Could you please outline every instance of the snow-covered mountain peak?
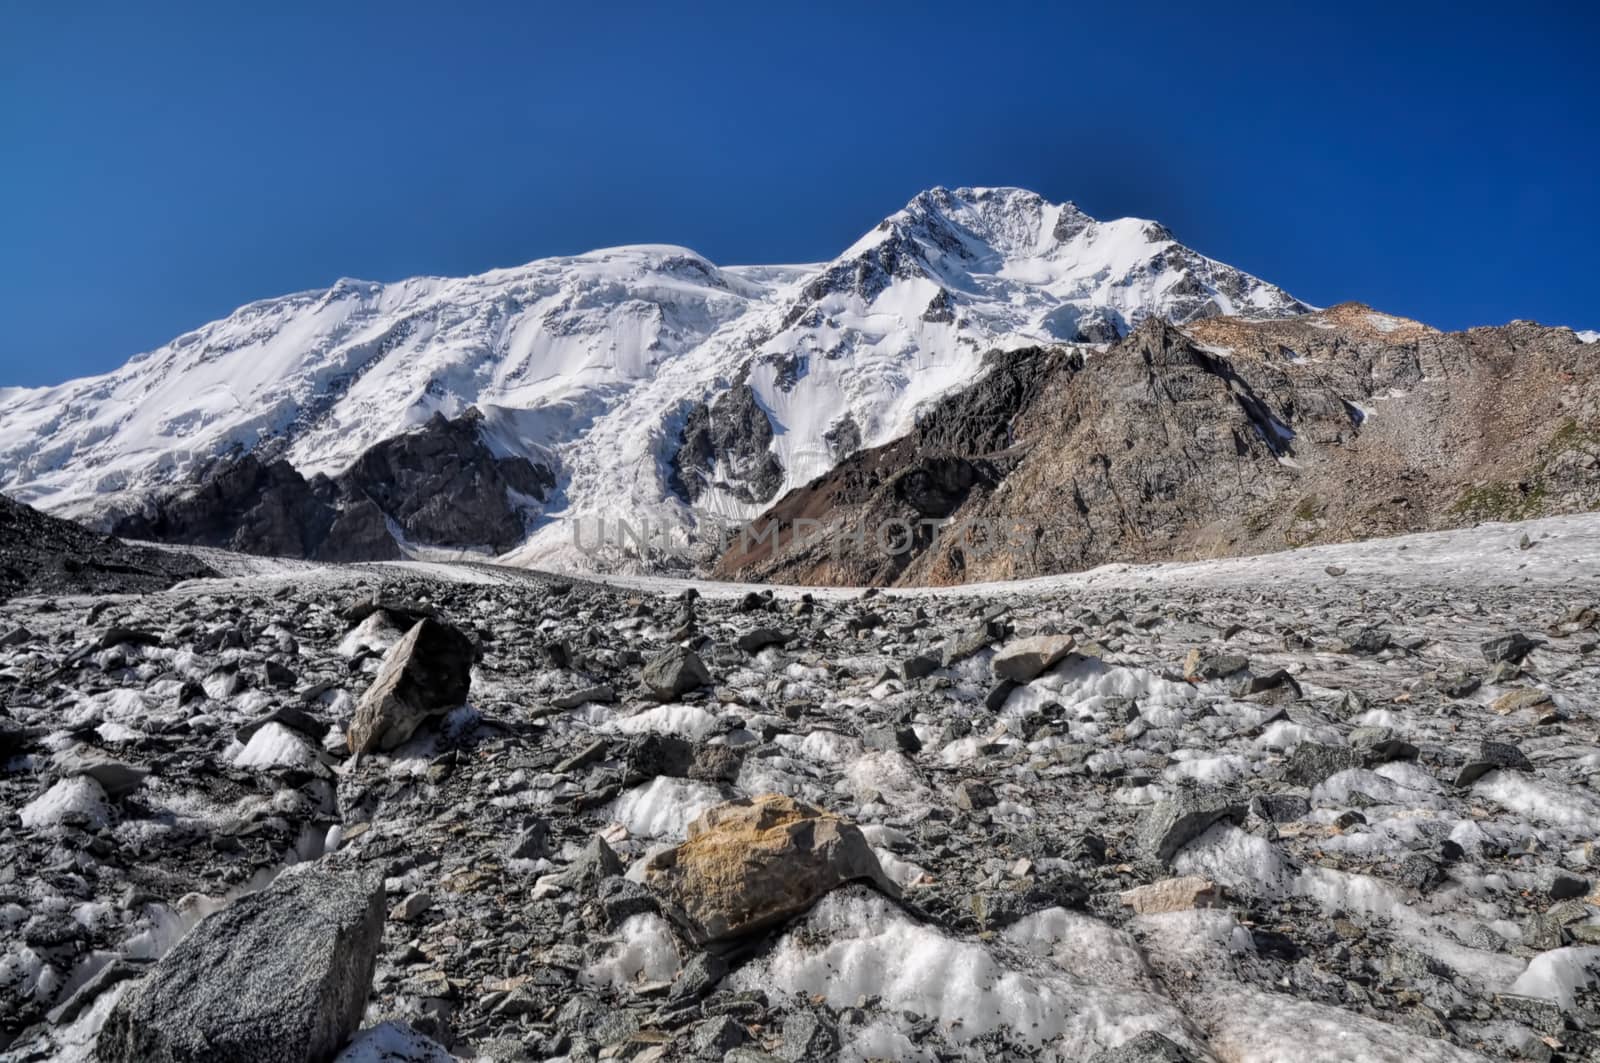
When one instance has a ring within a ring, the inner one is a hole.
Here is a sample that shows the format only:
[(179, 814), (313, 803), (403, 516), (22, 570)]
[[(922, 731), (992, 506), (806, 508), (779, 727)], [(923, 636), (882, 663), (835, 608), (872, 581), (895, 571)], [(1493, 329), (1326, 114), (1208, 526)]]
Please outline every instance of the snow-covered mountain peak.
[(777, 493), (820, 475), (849, 452), (905, 433), (928, 403), (979, 374), (985, 350), (1044, 342), (1108, 343), (1153, 314), (1181, 322), (1220, 313), (1284, 316), (1309, 309), (1280, 289), (1183, 247), (1157, 224), (1137, 219), (1098, 221), (1076, 207), (1018, 188), (933, 188), (916, 196), (833, 260), (818, 265), (721, 267), (687, 247), (656, 244), (627, 245), (543, 259), (460, 278), (420, 277), (390, 283), (343, 278), (328, 287), (252, 302), (106, 374), (49, 388), (0, 390), (0, 488), (34, 504), (83, 517), (124, 509), (188, 481), (219, 456), (249, 452), (286, 459), (303, 473), (338, 474), (382, 439), (478, 408), (485, 442), (501, 457), (526, 457), (559, 477), (548, 500), (527, 510), (531, 539), (517, 559), (542, 562), (567, 549), (572, 520), (607, 515), (645, 517), (691, 534), (705, 515), (741, 517), (758, 511)]

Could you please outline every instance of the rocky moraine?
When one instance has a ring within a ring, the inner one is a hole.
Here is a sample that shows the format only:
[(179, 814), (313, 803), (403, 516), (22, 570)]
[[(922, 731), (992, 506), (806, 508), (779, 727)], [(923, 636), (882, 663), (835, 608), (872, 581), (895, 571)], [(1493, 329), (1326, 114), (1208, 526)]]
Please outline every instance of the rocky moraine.
[(1599, 1059), (1600, 726), (1596, 720), (1600, 521), (1573, 516), (1225, 562), (1114, 569), (1002, 587), (877, 592), (582, 582), (478, 565), (275, 563), (207, 550), (185, 555), (215, 574), (147, 594), (29, 592), (0, 606), (0, 1050), (8, 1060), (789, 1060), (848, 1059), (1161, 1061)]

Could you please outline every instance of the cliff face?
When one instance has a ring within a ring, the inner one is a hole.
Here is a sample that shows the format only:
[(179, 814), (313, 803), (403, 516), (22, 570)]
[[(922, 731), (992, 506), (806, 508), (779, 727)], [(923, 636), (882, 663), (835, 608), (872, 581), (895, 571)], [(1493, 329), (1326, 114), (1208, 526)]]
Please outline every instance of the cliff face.
[[(1081, 359), (1042, 351), (1010, 356), (1033, 366), (1034, 386), (990, 410), (987, 395), (1008, 394), (1010, 375), (998, 366), (969, 391), (947, 400), (911, 435), (861, 455), (777, 502), (762, 521), (817, 520), (809, 543), (751, 550), (734, 543), (717, 562), (717, 575), (788, 582), (938, 584), (1035, 576), (1109, 563), (1212, 557), (1593, 509), (1600, 505), (1600, 391), (1593, 372), (1598, 351), (1570, 331), (1524, 323), (1445, 334), (1350, 303), (1316, 314), (1276, 322), (1218, 318), (1179, 327), (1152, 320), (1104, 352)], [(953, 525), (914, 536), (905, 552), (890, 554), (907, 539), (884, 523), (947, 517)], [(973, 424), (957, 433), (938, 430), (966, 416)], [(1005, 421), (1005, 439), (979, 430)]]

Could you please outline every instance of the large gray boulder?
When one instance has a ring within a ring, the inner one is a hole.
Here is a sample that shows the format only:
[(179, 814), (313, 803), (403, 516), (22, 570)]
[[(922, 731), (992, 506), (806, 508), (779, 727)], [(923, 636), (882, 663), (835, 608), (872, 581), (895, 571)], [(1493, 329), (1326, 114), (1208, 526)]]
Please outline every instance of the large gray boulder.
[(245, 896), (200, 923), (114, 1006), (100, 1034), (96, 1052), (103, 1063), (199, 1063), (224, 1059), (232, 1063), (310, 1063), (332, 1059), (361, 1023), (382, 938), (385, 902), (382, 880), (317, 864), (290, 869), (263, 891)]
[(404, 743), (427, 718), (442, 715), (463, 704), (470, 689), (470, 667), (475, 654), (473, 643), (465, 634), (447, 623), (424, 617), (391, 649), (378, 674), (358, 705), (346, 736), (351, 752), (389, 751)]

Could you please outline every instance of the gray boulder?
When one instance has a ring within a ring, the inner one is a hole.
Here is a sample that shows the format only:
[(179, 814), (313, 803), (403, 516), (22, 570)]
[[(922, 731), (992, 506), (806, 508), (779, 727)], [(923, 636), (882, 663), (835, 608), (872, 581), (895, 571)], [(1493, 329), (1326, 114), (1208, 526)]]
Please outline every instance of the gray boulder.
[(1314, 787), (1333, 775), (1346, 770), (1361, 767), (1364, 762), (1364, 755), (1358, 750), (1347, 747), (1326, 745), (1313, 742), (1303, 742), (1296, 746), (1289, 758), (1284, 771), (1284, 779), (1294, 785)]
[(647, 662), (642, 671), (642, 681), (652, 695), (660, 701), (669, 701), (695, 690), (712, 684), (712, 679), (700, 657), (694, 651), (679, 647), (673, 647)]
[(390, 751), (406, 741), (425, 719), (443, 714), (463, 704), (470, 689), (470, 667), (475, 653), (471, 639), (451, 625), (426, 617), (413, 626), (391, 650), (376, 678), (363, 696), (348, 731), (348, 744), (351, 752)]
[(1480, 646), (1484, 657), (1491, 664), (1505, 662), (1514, 664), (1519, 663), (1534, 649), (1544, 644), (1542, 641), (1531, 639), (1519, 632), (1486, 641)]
[(381, 879), (310, 865), (288, 871), (263, 891), (245, 896), (200, 923), (114, 1006), (100, 1034), (96, 1052), (103, 1063), (195, 1063), (224, 1059), (234, 1063), (298, 1063), (331, 1059), (361, 1024), (383, 932), (385, 897)]
[(1221, 820), (1242, 821), (1247, 811), (1247, 804), (1235, 795), (1214, 791), (1180, 791), (1170, 797), (1160, 800), (1146, 813), (1139, 826), (1138, 839), (1140, 847), (1147, 855), (1164, 863), (1169, 861), (1182, 847)]

